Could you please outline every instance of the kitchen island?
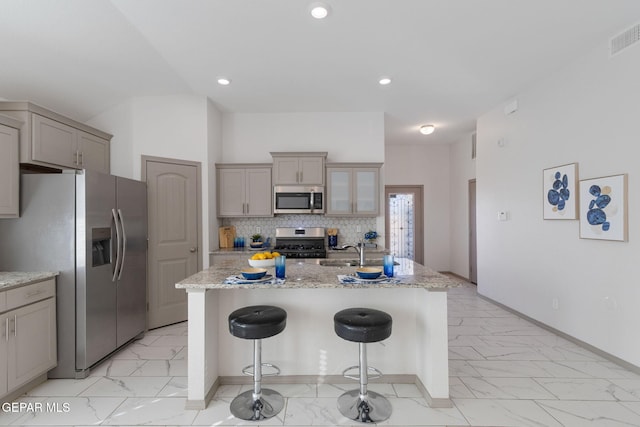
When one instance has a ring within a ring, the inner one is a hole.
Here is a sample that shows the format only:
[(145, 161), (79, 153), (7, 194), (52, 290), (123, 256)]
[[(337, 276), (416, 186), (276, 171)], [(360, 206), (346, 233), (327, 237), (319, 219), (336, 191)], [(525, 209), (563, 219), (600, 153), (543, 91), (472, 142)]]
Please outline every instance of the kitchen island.
[[(235, 276), (248, 265), (246, 260), (230, 259), (178, 282), (175, 287), (185, 289), (188, 294), (188, 391), (186, 408), (203, 409), (221, 384), (250, 383), (250, 377), (239, 377), (242, 368), (252, 362), (252, 342), (232, 337), (228, 331), (227, 316), (235, 309), (246, 306), (262, 304), (277, 305), (286, 310), (288, 315), (286, 328), (282, 333), (263, 341), (263, 360), (279, 366), (282, 376), (264, 379), (291, 382), (345, 383), (340, 373), (347, 367), (358, 363), (357, 345), (337, 337), (334, 331), (333, 316), (339, 310), (350, 307), (368, 307), (385, 311), (393, 317), (393, 330), (390, 339), (369, 345), (369, 363), (385, 373), (386, 382), (416, 383), (432, 407), (450, 407), (448, 371), (447, 298), (446, 290), (460, 285), (457, 281), (407, 259), (398, 259), (392, 282), (340, 284), (338, 275), (351, 275), (357, 267), (345, 266), (320, 266), (317, 260), (287, 260), (285, 282), (276, 284), (225, 284), (226, 279)], [(267, 268), (272, 275), (273, 268)]]

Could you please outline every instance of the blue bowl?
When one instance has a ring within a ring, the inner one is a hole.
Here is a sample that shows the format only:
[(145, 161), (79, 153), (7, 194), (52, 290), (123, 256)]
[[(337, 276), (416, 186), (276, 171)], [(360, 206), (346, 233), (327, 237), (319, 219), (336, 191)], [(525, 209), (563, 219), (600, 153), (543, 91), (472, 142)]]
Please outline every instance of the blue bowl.
[(365, 279), (375, 279), (379, 277), (382, 273), (382, 269), (375, 267), (361, 267), (356, 270), (356, 273), (360, 278)]
[(256, 280), (261, 278), (265, 276), (267, 272), (267, 270), (263, 268), (248, 268), (246, 269), (241, 271), (242, 276), (246, 279), (249, 280)]

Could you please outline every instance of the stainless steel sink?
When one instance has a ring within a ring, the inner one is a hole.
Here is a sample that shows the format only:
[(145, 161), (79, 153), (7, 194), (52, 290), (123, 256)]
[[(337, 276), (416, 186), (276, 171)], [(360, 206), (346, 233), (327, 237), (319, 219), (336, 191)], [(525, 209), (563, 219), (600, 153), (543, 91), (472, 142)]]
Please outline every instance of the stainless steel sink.
[[(322, 266), (340, 267), (359, 266), (359, 260), (339, 259), (321, 259), (318, 263)], [(368, 266), (383, 266), (383, 259), (367, 259), (365, 265)], [(399, 265), (399, 262), (394, 261), (394, 265)]]
[[(384, 259), (366, 259), (365, 265), (368, 266), (382, 266), (384, 265), (383, 260)], [(399, 265), (399, 263), (394, 260), (394, 265)]]
[(319, 261), (319, 265), (324, 266), (337, 267), (341, 267), (358, 266), (360, 261), (354, 260), (331, 259), (322, 259), (320, 260)]

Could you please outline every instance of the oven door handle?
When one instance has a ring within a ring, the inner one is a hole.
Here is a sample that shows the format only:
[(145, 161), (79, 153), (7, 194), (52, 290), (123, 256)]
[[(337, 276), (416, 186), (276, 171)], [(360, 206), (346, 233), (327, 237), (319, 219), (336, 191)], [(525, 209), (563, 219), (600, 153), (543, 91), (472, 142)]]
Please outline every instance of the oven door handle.
[(312, 189), (310, 192), (310, 202), (309, 207), (310, 211), (313, 211), (314, 209), (315, 192)]

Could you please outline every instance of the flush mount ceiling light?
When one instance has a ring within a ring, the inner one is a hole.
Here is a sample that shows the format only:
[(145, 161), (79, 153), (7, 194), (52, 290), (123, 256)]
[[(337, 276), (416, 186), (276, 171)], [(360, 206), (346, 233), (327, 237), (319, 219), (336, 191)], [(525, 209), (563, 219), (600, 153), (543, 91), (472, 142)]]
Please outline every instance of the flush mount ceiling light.
[(391, 78), (387, 77), (381, 77), (379, 80), (379, 84), (382, 85), (387, 85), (391, 83)]
[(231, 82), (231, 80), (227, 78), (223, 77), (221, 77), (217, 79), (217, 83), (224, 86), (229, 85)]
[(433, 125), (424, 125), (420, 127), (420, 132), (421, 134), (428, 135), (433, 133), (435, 129), (435, 126)]
[(316, 19), (322, 19), (326, 18), (329, 14), (330, 10), (329, 6), (323, 3), (312, 3), (310, 6), (310, 14)]

